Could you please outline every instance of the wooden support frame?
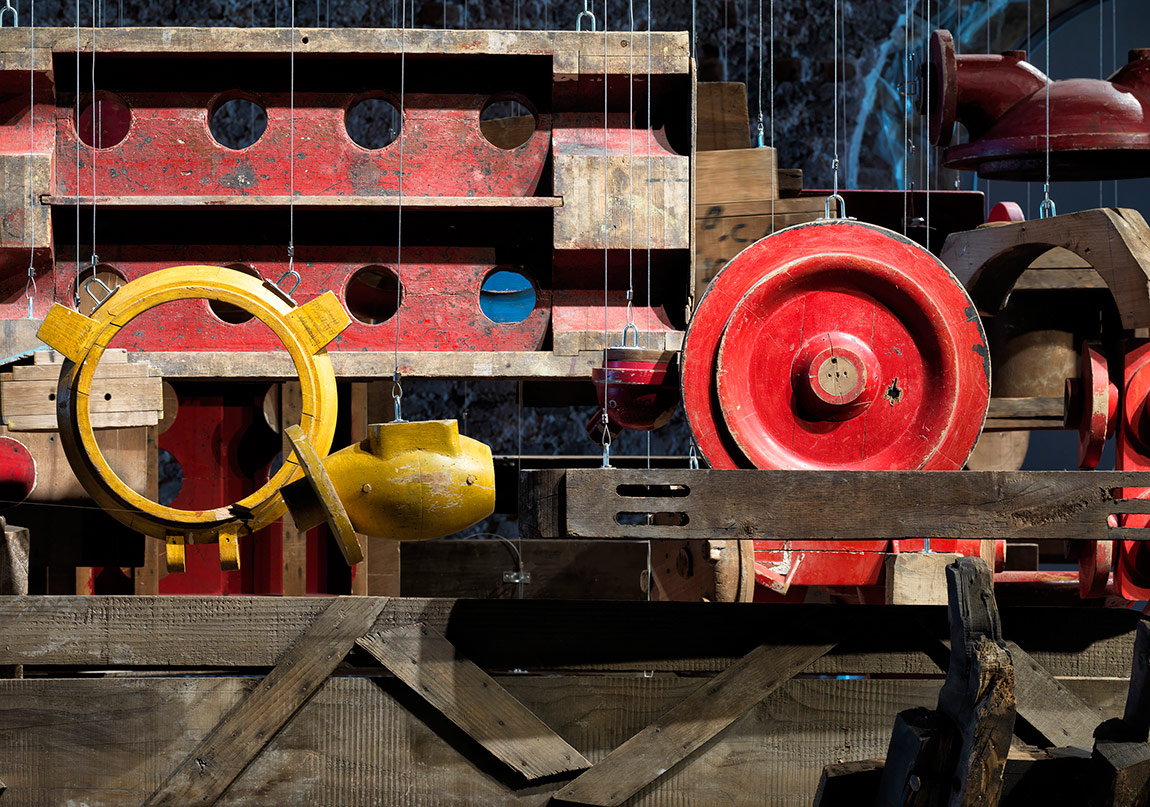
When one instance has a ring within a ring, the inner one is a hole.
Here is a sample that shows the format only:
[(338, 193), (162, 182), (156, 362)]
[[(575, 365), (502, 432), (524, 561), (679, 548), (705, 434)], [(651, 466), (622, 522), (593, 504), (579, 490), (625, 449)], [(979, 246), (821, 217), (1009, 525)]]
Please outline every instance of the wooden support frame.
[[(250, 672), (283, 669), (322, 627), (318, 622), (349, 602), (364, 603), (363, 633), (405, 637), (403, 648), (419, 658), (442, 658), (441, 706), (383, 669), (360, 645), (341, 658), (346, 639), (321, 663), (333, 669), (285, 720), (268, 721), (261, 753), (231, 762), (240, 769), (218, 803), (382, 803), (404, 807), (453, 800), (503, 807), (543, 807), (565, 794), (591, 803), (638, 786), (639, 798), (693, 803), (780, 804), (810, 801), (825, 764), (872, 759), (884, 752), (896, 712), (938, 700), (937, 664), (924, 649), (924, 635), (936, 644), (949, 634), (943, 608), (914, 606), (857, 608), (696, 603), (495, 601), (357, 598), (0, 597), (0, 663), (33, 664), (37, 675), (23, 681), (0, 681), (0, 773), (13, 805), (71, 798), (109, 807), (143, 803), (175, 770), (204, 757), (196, 747), (230, 737), (229, 727), (267, 687)], [(1138, 615), (1109, 610), (1021, 609), (1003, 611), (1004, 637), (1015, 642), (1077, 696), (1111, 717), (1129, 667)], [(491, 681), (544, 726), (593, 765), (580, 778), (567, 773), (530, 779), (484, 747), (492, 740), (454, 720), (468, 708), (462, 680)], [(170, 676), (70, 677), (76, 669), (150, 668), (169, 666)]]

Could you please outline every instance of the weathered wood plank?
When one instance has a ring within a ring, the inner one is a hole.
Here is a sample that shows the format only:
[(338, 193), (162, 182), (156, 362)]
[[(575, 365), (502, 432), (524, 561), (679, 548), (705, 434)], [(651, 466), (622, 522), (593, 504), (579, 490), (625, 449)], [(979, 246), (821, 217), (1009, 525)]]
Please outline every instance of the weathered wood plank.
[(371, 627), (386, 601), (366, 598), (340, 598), (330, 603), (315, 622), (252, 693), (224, 718), (146, 801), (147, 806), (202, 804), (212, 805), (335, 669), (360, 636)]
[[(388, 599), (372, 631), (418, 623), (430, 624), (480, 666), (486, 669), (667, 671), (714, 674), (761, 644), (800, 644), (808, 630), (817, 630), (842, 640), (836, 650), (812, 664), (811, 672), (834, 674), (938, 675), (939, 665), (923, 648), (923, 632), (938, 639), (948, 637), (944, 608), (887, 605), (848, 609), (826, 605), (484, 600)], [(304, 634), (328, 603), (318, 598), (101, 596), (97, 597), (0, 597), (0, 664), (67, 665), (98, 667), (271, 667)], [(1126, 609), (1006, 608), (1005, 633), (1051, 673), (1063, 679), (1104, 677), (1128, 679), (1138, 614)]]
[(1019, 715), (1044, 736), (1053, 747), (1072, 746), (1089, 749), (1094, 745), (1093, 733), (1103, 718), (1101, 711), (1088, 705), (1050, 674), (1046, 669), (1014, 642), (1007, 641), (1007, 645), (1014, 667), (1016, 701)]
[(743, 82), (698, 82), (696, 86), (697, 102), (696, 127), (696, 152), (723, 150), (740, 148), (747, 149), (751, 147), (746, 86)]
[(443, 635), (425, 625), (410, 625), (370, 634), (357, 640), (358, 644), (420, 696), (501, 761), (530, 780), (587, 769), (590, 763), (475, 664), (460, 655)]
[[(331, 677), (234, 783), (219, 803), (228, 807), (265, 807), (270, 804), (425, 806), (429, 804), (542, 807), (562, 783), (527, 788), (501, 777), (500, 766), (482, 764), (481, 751), (458, 740), (394, 678)], [(257, 678), (71, 678), (0, 682), (0, 776), (10, 787), (4, 798), (14, 805), (58, 805), (73, 801), (95, 807), (137, 807), (169, 771), (192, 751), (203, 735), (258, 684)], [(707, 745), (635, 797), (634, 807), (659, 807), (666, 804), (808, 807), (826, 764), (883, 756), (896, 712), (935, 702), (940, 681), (897, 679), (850, 680), (792, 679)], [(698, 687), (697, 679), (657, 674), (647, 679), (640, 675), (496, 676), (496, 681), (589, 759), (597, 761)], [(1095, 681), (1099, 694), (1118, 702), (1111, 715), (1120, 714), (1124, 681)]]
[(721, 732), (760, 701), (833, 647), (831, 643), (788, 647), (760, 647), (697, 689), (681, 703), (637, 734), (560, 791), (555, 798), (560, 801), (609, 807), (623, 803)]
[[(99, 196), (95, 197), (49, 196), (42, 202), (59, 207), (72, 208), (76, 206), (91, 207), (94, 200), (99, 208), (144, 208), (148, 209), (198, 207), (288, 207), (294, 198), (285, 195), (256, 196), (220, 195), (172, 196), (139, 195), (135, 196)], [(425, 197), (404, 195), (401, 205), (406, 209), (537, 208), (558, 208), (563, 206), (563, 197), (545, 196), (511, 197), (484, 196), (468, 197)], [(400, 205), (399, 196), (361, 196), (355, 195), (323, 196), (295, 196), (293, 206), (297, 209), (314, 209), (332, 207), (343, 209), (362, 207), (395, 208)]]
[[(1147, 502), (1115, 499), (1117, 489), (1147, 477), (1122, 472), (893, 471), (633, 470), (567, 470), (561, 494), (552, 499), (565, 507), (565, 533), (546, 535), (540, 522), (540, 537), (660, 538), (806, 540), (861, 540), (942, 537), (975, 539), (1026, 538), (1034, 540), (1111, 539), (1115, 536), (1106, 519), (1112, 513), (1150, 512)], [(643, 523), (620, 523), (620, 514), (679, 513), (679, 518), (626, 519)], [(1123, 530), (1126, 540), (1150, 540), (1150, 530)]]

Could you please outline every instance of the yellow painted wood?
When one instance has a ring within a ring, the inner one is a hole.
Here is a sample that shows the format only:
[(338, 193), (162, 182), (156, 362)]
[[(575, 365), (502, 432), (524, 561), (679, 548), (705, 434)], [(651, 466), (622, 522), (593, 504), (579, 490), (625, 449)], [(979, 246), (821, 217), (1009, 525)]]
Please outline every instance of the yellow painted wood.
[(110, 468), (96, 441), (89, 400), (96, 367), (110, 342), (133, 318), (163, 303), (186, 299), (206, 299), (229, 303), (252, 314), (271, 329), (285, 347), (298, 373), (305, 404), (300, 423), (310, 443), (320, 453), (327, 453), (334, 434), (337, 410), (336, 382), (330, 359), (318, 339), (335, 337), (350, 321), (331, 292), (326, 293), (302, 315), (291, 316), (300, 310), (253, 276), (216, 266), (181, 266), (150, 273), (121, 287), (88, 318), (56, 304), (50, 312), (39, 334), (48, 344), (74, 360), (64, 364), (57, 389), (58, 419), (63, 446), (79, 480), (93, 499), (129, 528), (161, 539), (178, 532), (193, 542), (213, 542), (223, 530), (235, 535), (251, 533), (273, 522), (287, 511), (279, 489), (302, 474), (293, 456), (289, 457), (273, 477), (258, 490), (230, 506), (204, 510), (182, 510), (161, 505), (130, 489)]
[(170, 534), (166, 536), (166, 559), (167, 569), (169, 573), (181, 573), (186, 571), (186, 540), (184, 535), (180, 534)]
[(363, 560), (364, 555), (356, 532), (320, 458), (308, 442), (305, 434), (299, 426), (294, 425), (288, 427), (285, 432), (308, 481), (324, 512), (327, 522), (348, 565), (355, 565)]

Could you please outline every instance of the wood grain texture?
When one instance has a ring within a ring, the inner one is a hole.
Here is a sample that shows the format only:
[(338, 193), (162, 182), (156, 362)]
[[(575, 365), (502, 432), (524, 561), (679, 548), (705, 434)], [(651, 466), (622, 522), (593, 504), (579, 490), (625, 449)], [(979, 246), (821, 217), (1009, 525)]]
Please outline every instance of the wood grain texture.
[(508, 766), (530, 780), (587, 769), (591, 765), (582, 755), (554, 732), (475, 664), (460, 655), (442, 634), (425, 625), (410, 625), (370, 634), (357, 640), (360, 646), (454, 724)]
[[(550, 494), (548, 507), (562, 506), (565, 512), (565, 530), (554, 536), (542, 534), (556, 520), (535, 518), (530, 522), (542, 537), (657, 538), (803, 540), (861, 540), (942, 537), (977, 539), (1018, 538), (1042, 540), (1115, 538), (1122, 528), (1109, 529), (1105, 520), (1112, 513), (1150, 511), (1145, 502), (1116, 500), (1112, 492), (1137, 478), (1118, 472), (883, 471), (624, 470), (567, 470), (561, 493)], [(663, 523), (619, 524), (618, 513), (686, 513), (687, 519), (662, 519)], [(682, 486), (670, 496), (635, 496), (620, 494), (620, 486), (654, 486)], [(1150, 530), (1126, 530), (1130, 540), (1150, 539)], [(826, 490), (836, 490), (836, 497), (825, 496)]]
[(339, 598), (329, 603), (316, 621), (251, 693), (222, 720), (144, 803), (149, 806), (201, 804), (212, 805), (335, 669), (360, 636), (369, 629), (382, 610), (385, 601), (365, 598)]
[[(492, 55), (552, 55), (555, 75), (603, 74), (605, 64), (611, 71), (626, 74), (633, 59), (630, 34), (563, 31), (434, 30), (408, 29), (402, 39), (400, 29), (370, 28), (359, 29), (287, 28), (155, 28), (139, 27), (101, 31), (98, 36), (99, 50), (111, 54), (179, 53), (184, 54), (286, 54), (293, 49), (298, 57), (313, 54), (400, 53), (402, 47), (407, 54)], [(687, 34), (655, 32), (649, 41), (652, 54), (649, 72), (646, 65), (647, 36), (637, 40), (645, 72), (687, 74), (690, 70)], [(27, 38), (9, 29), (0, 33), (0, 66), (8, 70), (28, 70)], [(51, 51), (75, 52), (77, 46), (74, 28), (37, 28), (36, 49), (49, 60)], [(95, 33), (82, 30), (80, 50), (92, 50)]]
[(1014, 668), (1016, 701), (1019, 716), (1042, 734), (1053, 747), (1072, 746), (1089, 749), (1094, 743), (1093, 732), (1104, 718), (1101, 710), (1090, 706), (1071, 691), (1016, 643), (1007, 641), (1007, 646)]
[(739, 82), (697, 82), (696, 87), (696, 152), (736, 149), (747, 149), (751, 147), (746, 84)]
[(1042, 219), (956, 233), (949, 235), (939, 256), (967, 288), (980, 310), (996, 311), (1017, 280), (1032, 263), (1055, 247), (1064, 248), (1088, 262), (1102, 278), (1113, 295), (1124, 329), (1150, 326), (1150, 296), (1146, 293), (1150, 278), (1150, 229), (1140, 213), (1127, 209), (1108, 208), (1088, 210)]
[(761, 646), (694, 691), (681, 703), (645, 728), (556, 794), (557, 801), (612, 807), (623, 803), (721, 732), (764, 698), (833, 647), (833, 643), (778, 648)]
[[(716, 673), (761, 644), (798, 644), (814, 629), (841, 640), (837, 649), (812, 664), (811, 673), (938, 676), (940, 667), (923, 645), (950, 636), (944, 608), (916, 606), (849, 608), (826, 605), (483, 600), (405, 598), (387, 600), (372, 631), (419, 623), (430, 624), (482, 668), (545, 671), (671, 671), (688, 674)], [(304, 633), (327, 605), (326, 599), (253, 597), (29, 596), (0, 598), (0, 664), (69, 665), (96, 667), (272, 667)], [(1126, 609), (1004, 608), (1005, 634), (1069, 687), (1075, 678), (1129, 678), (1137, 614)]]
[(945, 566), (958, 558), (956, 554), (931, 552), (933, 553), (903, 553), (887, 556), (885, 560), (885, 600), (887, 605), (945, 605), (947, 601)]

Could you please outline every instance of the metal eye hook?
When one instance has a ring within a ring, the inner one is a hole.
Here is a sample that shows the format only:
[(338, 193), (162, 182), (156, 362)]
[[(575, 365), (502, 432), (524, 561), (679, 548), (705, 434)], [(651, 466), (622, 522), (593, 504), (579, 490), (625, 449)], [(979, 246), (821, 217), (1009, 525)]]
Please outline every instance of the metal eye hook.
[(639, 343), (637, 326), (633, 323), (629, 323), (623, 328), (621, 347), (628, 347), (627, 342), (627, 335), (630, 331), (633, 337), (633, 341), (630, 347), (639, 348)]
[(576, 31), (582, 31), (582, 22), (585, 16), (591, 19), (591, 32), (595, 32), (597, 29), (597, 20), (594, 13), (589, 6), (590, 0), (584, 0), (584, 10), (577, 16), (576, 25)]
[(401, 410), (401, 403), (403, 395), (401, 373), (397, 370), (393, 373), (391, 393), (394, 405), (394, 422), (404, 422)]
[[(95, 308), (98, 308), (112, 296), (119, 287), (111, 288), (98, 277), (94, 275), (84, 282), (83, 289), (95, 303)], [(103, 297), (97, 298), (91, 289), (91, 283), (96, 283), (107, 292)]]
[[(300, 275), (290, 264), (289, 268), (274, 284), (286, 297), (294, 302), (293, 294), (297, 289), (302, 279)], [(289, 277), (294, 277), (295, 281), (290, 290), (285, 290), (281, 284)]]
[(606, 469), (612, 467), (610, 463), (610, 454), (611, 440), (609, 424), (609, 418), (605, 407), (601, 414), (602, 436), (602, 468)]
[(11, 0), (5, 0), (4, 6), (0, 8), (0, 28), (4, 28), (4, 14), (10, 11), (12, 14), (12, 27), (18, 27), (18, 12), (16, 8), (11, 5)]
[[(845, 200), (839, 193), (834, 193), (827, 197), (824, 203), (824, 219), (832, 219), (837, 218), (842, 219), (846, 219)], [(831, 216), (831, 202), (836, 200), (838, 216)]]
[(1044, 184), (1044, 198), (1040, 205), (1040, 218), (1043, 219), (1057, 216), (1055, 202), (1049, 197), (1049, 184)]

